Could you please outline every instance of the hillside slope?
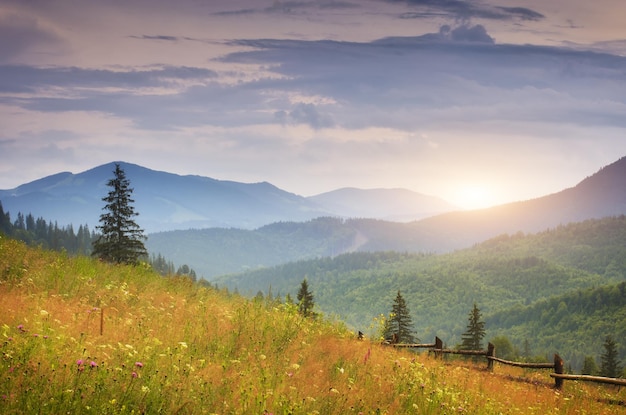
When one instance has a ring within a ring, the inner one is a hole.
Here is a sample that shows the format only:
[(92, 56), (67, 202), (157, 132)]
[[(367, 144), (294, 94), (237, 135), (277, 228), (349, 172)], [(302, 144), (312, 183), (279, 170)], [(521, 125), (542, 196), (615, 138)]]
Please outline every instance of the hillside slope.
[(83, 257), (73, 258), (28, 247), (0, 236), (0, 285), (2, 352), (0, 370), (0, 414), (89, 414), (174, 413), (178, 414), (349, 413), (413, 413), (417, 414), (454, 413), (483, 414), (512, 412), (532, 414), (622, 413), (623, 407), (605, 402), (608, 394), (614, 402), (624, 399), (623, 393), (569, 383), (557, 394), (547, 373), (514, 373), (522, 382), (513, 381), (512, 372), (499, 367), (492, 373), (458, 361), (453, 367), (425, 354), (419, 355), (383, 346), (370, 340), (360, 341), (339, 325), (300, 317), (294, 306), (261, 300), (253, 301), (190, 283), (186, 278), (162, 278), (143, 267), (112, 266)]
[(479, 210), (450, 212), (428, 218), (412, 224), (415, 232), (429, 231), (438, 235), (439, 243), (447, 240), (447, 249), (456, 249), (465, 247), (503, 233), (513, 234), (519, 232), (533, 233), (558, 226), (589, 219), (626, 214), (626, 156), (603, 168), (573, 187), (554, 194), (531, 200), (507, 204)]
[[(259, 291), (294, 297), (302, 280), (306, 277), (322, 312), (339, 317), (357, 329), (366, 330), (377, 315), (388, 313), (397, 291), (401, 291), (413, 315), (418, 337), (429, 342), (436, 335), (456, 345), (466, 327), (466, 316), (475, 302), (487, 316), (527, 306), (558, 296), (623, 282), (626, 278), (626, 216), (571, 224), (533, 235), (501, 236), (465, 250), (443, 255), (388, 252), (344, 254), (338, 257), (296, 262), (216, 279), (218, 283), (252, 296)], [(597, 332), (588, 338), (582, 338), (583, 333), (577, 332), (580, 343), (575, 349), (570, 341), (558, 345), (537, 340), (541, 352), (552, 353), (555, 346), (567, 358), (581, 353), (596, 354)], [(570, 326), (547, 326), (551, 333), (523, 330), (512, 337), (522, 343), (524, 336), (546, 338), (563, 334), (565, 338), (571, 338)], [(607, 334), (618, 333), (625, 320), (617, 319), (617, 313), (602, 324)], [(595, 321), (594, 308), (589, 308), (587, 317)], [(505, 326), (488, 327), (496, 333)], [(621, 353), (626, 357), (626, 347)]]

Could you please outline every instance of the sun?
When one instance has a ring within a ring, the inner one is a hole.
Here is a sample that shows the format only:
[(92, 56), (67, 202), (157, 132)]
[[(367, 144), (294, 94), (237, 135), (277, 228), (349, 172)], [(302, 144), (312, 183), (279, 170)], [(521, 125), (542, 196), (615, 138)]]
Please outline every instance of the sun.
[(456, 204), (461, 208), (465, 210), (469, 210), (485, 208), (495, 205), (494, 195), (488, 185), (471, 184), (473, 185), (467, 185), (460, 187), (455, 198)]

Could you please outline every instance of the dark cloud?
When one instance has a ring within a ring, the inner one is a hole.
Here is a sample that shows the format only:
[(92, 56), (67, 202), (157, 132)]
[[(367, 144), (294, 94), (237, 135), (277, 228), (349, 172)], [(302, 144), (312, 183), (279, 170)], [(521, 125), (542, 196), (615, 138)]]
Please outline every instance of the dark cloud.
[[(255, 48), (251, 51), (232, 53), (224, 61), (265, 65), (284, 77), (272, 85), (273, 90), (296, 91), (303, 95), (327, 97), (338, 104), (324, 106), (324, 111), (333, 115), (334, 124), (347, 128), (361, 128), (372, 125), (412, 129), (433, 121), (432, 113), (441, 118), (452, 117), (459, 121), (463, 118), (501, 116), (507, 119), (526, 119), (597, 124), (600, 120), (622, 126), (625, 122), (615, 116), (626, 104), (625, 57), (552, 47), (495, 44), (482, 25), (451, 28), (445, 26), (437, 33), (405, 38), (387, 38), (369, 43), (359, 43), (328, 41), (266, 40), (241, 40), (234, 43)], [(579, 116), (572, 120), (568, 115), (574, 103), (604, 101), (608, 108), (592, 105), (577, 109)], [(277, 113), (283, 122), (292, 110), (286, 106)], [(503, 100), (515, 110), (508, 111), (492, 110), (502, 105)], [(446, 109), (453, 109), (456, 115), (446, 114)], [(476, 111), (487, 111), (479, 116)]]
[(512, 16), (525, 20), (537, 21), (546, 18), (543, 14), (527, 8), (521, 7), (498, 7), (496, 8), (504, 11)]
[(448, 25), (442, 25), (438, 33), (430, 33), (423, 35), (412, 37), (390, 37), (377, 40), (373, 42), (374, 44), (407, 45), (419, 43), (462, 42), (474, 42), (490, 44), (494, 44), (495, 40), (488, 34), (484, 26), (480, 25), (460, 25), (453, 28)]
[(481, 25), (477, 25), (471, 26), (462, 25), (451, 30), (450, 27), (442, 28), (443, 33), (449, 36), (450, 39), (457, 42), (470, 42), (491, 43), (495, 43), (494, 39), (490, 36), (488, 34), (485, 28)]
[[(260, 39), (231, 41), (233, 46), (245, 46), (247, 50), (226, 55), (220, 61), (260, 67), (275, 73), (266, 77), (256, 72), (254, 81), (221, 84), (213, 71), (201, 68), (171, 67), (131, 71), (116, 71), (73, 68), (36, 68), (25, 66), (0, 66), (0, 101), (41, 112), (96, 111), (131, 120), (139, 129), (162, 130), (209, 125), (228, 127), (269, 124), (307, 125), (314, 129), (332, 128), (359, 129), (373, 126), (411, 131), (434, 124), (494, 120), (537, 120), (595, 125), (624, 125), (623, 109), (626, 105), (626, 57), (560, 48), (496, 44), (482, 25), (462, 25), (455, 27), (443, 26), (439, 32), (415, 37), (392, 37), (366, 43), (351, 42)], [(150, 94), (142, 88), (170, 86), (170, 94)], [(37, 96), (38, 91), (65, 90), (69, 91), (61, 97)], [(178, 88), (179, 82), (188, 86)]]
[(179, 41), (179, 38), (175, 36), (161, 35), (140, 35), (142, 36), (131, 35), (130, 38), (145, 40), (160, 40), (176, 42)]
[(134, 88), (165, 86), (184, 80), (199, 80), (215, 78), (217, 74), (213, 71), (203, 68), (166, 66), (162, 68), (147, 70), (118, 71), (77, 68), (78, 67), (41, 68), (23, 65), (0, 65), (0, 92), (34, 92), (40, 88), (53, 87), (89, 87), (94, 88), (101, 87)]
[(362, 7), (357, 3), (342, 1), (334, 1), (275, 1), (270, 7), (249, 8), (245, 8), (227, 11), (218, 12), (214, 15), (225, 16), (232, 16), (256, 14), (303, 14), (310, 10), (322, 9), (331, 10), (353, 9)]
[(464, 20), (475, 18), (502, 20), (518, 19), (525, 20), (540, 20), (544, 18), (542, 14), (527, 8), (521, 7), (509, 7), (491, 6), (484, 3), (466, 0), (385, 0), (396, 3), (405, 3), (418, 10), (401, 14), (400, 18), (430, 18), (436, 16), (445, 16), (457, 19)]

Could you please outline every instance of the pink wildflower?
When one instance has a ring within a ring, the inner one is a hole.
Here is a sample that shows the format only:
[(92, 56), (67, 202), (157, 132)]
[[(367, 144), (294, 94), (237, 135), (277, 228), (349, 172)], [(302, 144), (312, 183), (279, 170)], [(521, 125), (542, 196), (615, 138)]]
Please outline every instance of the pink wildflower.
[(371, 352), (371, 350), (369, 347), (368, 350), (365, 355), (364, 358), (364, 365), (369, 360)]
[(135, 362), (135, 366), (139, 368), (142, 368), (143, 367), (143, 363), (141, 362)]
[(131, 375), (133, 379), (134, 378), (137, 378), (138, 376), (137, 372), (135, 372), (133, 371)]

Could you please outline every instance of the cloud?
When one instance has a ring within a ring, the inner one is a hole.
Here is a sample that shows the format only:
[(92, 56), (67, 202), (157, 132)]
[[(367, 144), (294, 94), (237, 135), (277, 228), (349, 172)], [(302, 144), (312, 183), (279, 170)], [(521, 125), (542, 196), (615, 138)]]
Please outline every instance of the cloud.
[(429, 18), (437, 16), (444, 16), (466, 21), (467, 19), (477, 18), (499, 20), (510, 20), (514, 19), (527, 20), (540, 20), (545, 17), (543, 14), (524, 7), (511, 7), (491, 6), (486, 3), (463, 0), (387, 0), (396, 3), (405, 3), (418, 10), (404, 13), (399, 17), (404, 18)]
[[(405, 41), (444, 42), (475, 42), (493, 44), (495, 43), (495, 39), (490, 36), (484, 26), (480, 25), (472, 25), (463, 24), (453, 28), (448, 25), (441, 26), (438, 33), (431, 33), (411, 38), (404, 38)], [(378, 41), (379, 43), (392, 41), (393, 42), (402, 41), (402, 38), (385, 38)]]
[(175, 36), (163, 35), (140, 35), (142, 36), (131, 35), (130, 38), (145, 40), (160, 40), (176, 42), (179, 41), (179, 38)]
[(540, 13), (530, 9), (522, 7), (495, 7), (507, 13), (512, 16), (525, 20), (536, 21), (544, 19), (546, 17)]
[(468, 26), (466, 25), (462, 25), (451, 30), (449, 27), (445, 27), (445, 31), (446, 35), (449, 31), (449, 38), (454, 41), (469, 42), (491, 43), (495, 43), (495, 40), (490, 36), (488, 34), (485, 28), (481, 25)]
[(43, 68), (24, 65), (0, 65), (0, 92), (35, 92), (42, 88), (128, 88), (167, 87), (175, 85), (179, 82), (195, 80), (201, 82), (218, 77), (216, 72), (205, 68), (167, 66), (153, 69), (117, 71), (102, 69), (89, 69), (74, 67), (59, 67)]
[(316, 105), (308, 103), (299, 103), (289, 112), (282, 110), (275, 113), (276, 119), (281, 123), (307, 124), (314, 129), (329, 128), (334, 126), (335, 124), (331, 116), (327, 114), (321, 114)]
[(17, 57), (25, 51), (40, 48), (48, 48), (52, 46), (62, 47), (64, 43), (61, 38), (52, 31), (41, 26), (39, 21), (35, 18), (25, 16), (17, 14), (7, 14), (0, 17), (0, 39), (4, 39), (0, 44), (0, 62), (10, 62), (13, 58)]
[[(394, 37), (366, 43), (324, 41), (268, 40), (235, 41), (239, 45), (253, 47), (252, 51), (233, 53), (223, 59), (228, 62), (266, 65), (282, 77), (274, 82), (273, 89), (286, 91), (295, 90), (303, 94), (327, 97), (336, 104), (326, 106), (325, 111), (332, 114), (335, 125), (347, 128), (363, 128), (374, 125), (410, 129), (433, 124), (433, 119), (442, 122), (447, 118), (471, 121), (460, 112), (484, 119), (503, 117), (510, 119), (528, 119), (596, 125), (606, 122), (620, 126), (624, 124), (614, 117), (615, 110), (623, 107), (626, 85), (623, 81), (623, 69), (626, 65), (626, 58), (607, 54), (528, 45), (496, 45), (483, 26), (477, 26), (444, 27), (438, 32), (410, 38)], [(524, 99), (517, 104), (524, 109), (523, 114), (496, 112), (503, 99)], [(582, 106), (576, 117), (571, 117), (563, 108), (571, 109), (570, 102), (594, 104)], [(454, 108), (454, 116), (445, 113)], [(600, 116), (607, 109), (607, 116)]]
[(332, 0), (328, 1), (274, 1), (272, 5), (267, 7), (249, 8), (243, 8), (217, 12), (213, 15), (222, 16), (233, 16), (257, 14), (285, 14), (289, 15), (298, 14), (304, 14), (310, 10), (335, 10), (354, 9), (362, 7), (358, 3), (343, 1), (335, 1)]
[(238, 82), (220, 83), (221, 77), (210, 69), (172, 66), (132, 70), (99, 70), (76, 68), (38, 68), (26, 66), (0, 66), (0, 102), (38, 112), (99, 112), (128, 120), (138, 129), (167, 131), (216, 126), (227, 128), (253, 126), (307, 126), (318, 132), (329, 129), (357, 130), (371, 128), (387, 128), (409, 132), (473, 122), (540, 122), (623, 127), (625, 121), (619, 115), (625, 108), (626, 84), (623, 79), (626, 57), (553, 47), (496, 44), (483, 25), (460, 25), (455, 27), (444, 26), (437, 32), (414, 37), (389, 37), (370, 42), (352, 42), (267, 39), (233, 40), (227, 45), (246, 50), (231, 53), (220, 59), (219, 65), (236, 65), (241, 72), (250, 71)]

